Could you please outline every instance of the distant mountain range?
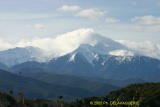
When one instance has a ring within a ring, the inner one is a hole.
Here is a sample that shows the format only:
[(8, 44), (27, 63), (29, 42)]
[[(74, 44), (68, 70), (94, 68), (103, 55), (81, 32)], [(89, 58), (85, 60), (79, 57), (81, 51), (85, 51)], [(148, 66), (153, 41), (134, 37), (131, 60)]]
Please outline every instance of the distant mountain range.
[[(29, 94), (34, 94), (36, 89), (40, 90), (47, 93), (42, 94), (46, 97), (50, 94), (51, 90), (58, 89), (54, 91), (60, 92), (55, 95), (51, 97), (61, 94), (69, 96), (77, 96), (82, 97), (81, 96), (94, 95), (101, 95), (110, 91), (118, 88), (132, 83), (155, 82), (160, 82), (160, 60), (138, 54), (136, 51), (129, 49), (122, 45), (110, 39), (96, 35), (92, 36), (93, 44), (81, 44), (78, 48), (73, 51), (62, 56), (56, 57), (44, 56), (43, 52), (41, 49), (33, 47), (15, 48), (0, 52), (0, 69), (10, 71), (5, 73), (5, 71), (1, 72), (0, 73), (12, 76), (6, 76), (6, 78), (2, 77), (0, 82), (6, 83), (0, 87), (1, 89), (5, 90), (10, 88), (11, 89), (18, 84), (18, 90), (26, 92), (27, 87), (32, 87), (28, 89)], [(21, 84), (26, 82), (27, 82), (26, 86)], [(32, 84), (28, 81), (34, 81)], [(35, 89), (32, 88), (33, 84), (35, 87)], [(41, 92), (37, 94), (41, 96)], [(22, 87), (20, 90), (20, 83)], [(59, 87), (64, 88), (61, 90)], [(8, 83), (6, 81), (12, 81)], [(39, 86), (36, 86), (38, 82)]]
[[(83, 54), (89, 63), (92, 63), (92, 60), (95, 59), (95, 54), (100, 55), (113, 54), (113, 56), (115, 52), (113, 51), (118, 51), (117, 53), (120, 51), (122, 51), (123, 54), (123, 51), (127, 53), (124, 53), (128, 55), (127, 52), (131, 52), (130, 49), (127, 48), (119, 43), (112, 40), (99, 35), (92, 35), (92, 40), (89, 41), (92, 43), (80, 44), (80, 46), (72, 52), (65, 54), (73, 54), (73, 57), (75, 53), (79, 53)], [(48, 56), (44, 56), (44, 51), (42, 49), (35, 47), (29, 46), (31, 47), (23, 47), (25, 48), (20, 47), (9, 49), (4, 51), (0, 51), (0, 62), (10, 67), (15, 65), (30, 61), (34, 61), (43, 62), (50, 60), (53, 60), (65, 56), (54, 57)]]
[(50, 72), (54, 73), (71, 75), (87, 77), (99, 78), (106, 79), (122, 80), (131, 79), (135, 79), (135, 78), (144, 80), (145, 81), (160, 81), (159, 77), (160, 75), (160, 60), (145, 56), (138, 54), (134, 51), (108, 38), (103, 37), (99, 35), (93, 35), (92, 37), (92, 41), (95, 41), (91, 44), (82, 44), (76, 49), (74, 51), (67, 54), (66, 55), (53, 58), (51, 58), (45, 62), (42, 50), (38, 48), (33, 47), (19, 48), (10, 49), (5, 51), (1, 51), (0, 54), (0, 63), (1, 61), (0, 68), (5, 70), (7, 65), (10, 70), (10, 71), (21, 72), (32, 72), (39, 71)]
[[(41, 71), (59, 74), (63, 74), (79, 76), (85, 77), (96, 78), (107, 79), (120, 80), (135, 79), (139, 79), (150, 82), (154, 82), (160, 81), (159, 77), (160, 75), (160, 60), (149, 57), (137, 55), (123, 56), (116, 56), (107, 54), (103, 54), (93, 53), (90, 50), (93, 50), (94, 46), (92, 49), (91, 47), (88, 49), (88, 45), (82, 45), (84, 46), (79, 48), (73, 52), (63, 56), (56, 58), (53, 59), (48, 62), (42, 63), (33, 61), (27, 62), (25, 62), (21, 64), (16, 65), (10, 68), (12, 70), (16, 72), (22, 72), (20, 73), (28, 72), (32, 72)], [(88, 53), (84, 51), (82, 51), (82, 47), (84, 50), (89, 50)]]

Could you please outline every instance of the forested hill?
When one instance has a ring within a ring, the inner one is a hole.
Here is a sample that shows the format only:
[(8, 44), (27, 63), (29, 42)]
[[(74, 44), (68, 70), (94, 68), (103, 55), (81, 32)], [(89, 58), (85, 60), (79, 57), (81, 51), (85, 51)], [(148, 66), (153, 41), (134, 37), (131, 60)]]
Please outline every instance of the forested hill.
[[(146, 83), (144, 84), (138, 84), (130, 85), (126, 87), (119, 90), (110, 92), (109, 94), (103, 97), (92, 97), (80, 100), (73, 104), (74, 106), (75, 107), (79, 107), (77, 106), (84, 107), (91, 107), (94, 105), (90, 105), (90, 102), (94, 103), (95, 101), (99, 101), (100, 104), (100, 101), (105, 102), (103, 101), (109, 102), (113, 101), (120, 102), (132, 102), (134, 101), (139, 103), (139, 105), (131, 106), (129, 107), (139, 107), (137, 106), (144, 107), (160, 107), (160, 83)], [(96, 104), (93, 106), (96, 107), (107, 107), (107, 105), (105, 104), (102, 106), (95, 106)], [(115, 107), (128, 107), (127, 105), (125, 106), (119, 105)]]
[[(131, 85), (125, 88), (119, 89), (121, 90), (114, 91), (103, 97), (91, 97), (78, 100), (79, 99), (75, 99), (75, 101), (71, 102), (64, 102), (63, 100), (63, 96), (59, 96), (57, 100), (38, 99), (26, 99), (24, 94), (22, 93), (20, 93), (15, 97), (12, 92), (10, 92), (7, 94), (0, 93), (0, 107), (94, 107), (111, 107), (113, 106), (105, 105), (93, 105), (94, 102), (97, 101), (103, 101), (110, 102), (108, 101), (125, 102), (134, 101), (139, 102), (140, 105), (136, 105), (130, 106), (129, 107), (160, 107), (160, 83), (146, 83), (144, 84), (137, 84)], [(129, 106), (127, 105), (118, 105), (115, 107), (127, 107)], [(92, 102), (92, 105), (91, 103)]]

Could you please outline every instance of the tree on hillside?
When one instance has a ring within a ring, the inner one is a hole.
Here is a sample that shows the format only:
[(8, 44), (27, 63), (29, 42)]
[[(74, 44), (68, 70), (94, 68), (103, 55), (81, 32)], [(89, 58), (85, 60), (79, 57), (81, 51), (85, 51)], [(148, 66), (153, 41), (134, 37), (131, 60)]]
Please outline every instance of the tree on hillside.
[(24, 106), (25, 105), (24, 94), (22, 93), (18, 93), (18, 102), (22, 105)]
[(9, 92), (10, 93), (8, 94), (12, 96), (14, 92), (12, 91), (14, 90), (10, 90)]

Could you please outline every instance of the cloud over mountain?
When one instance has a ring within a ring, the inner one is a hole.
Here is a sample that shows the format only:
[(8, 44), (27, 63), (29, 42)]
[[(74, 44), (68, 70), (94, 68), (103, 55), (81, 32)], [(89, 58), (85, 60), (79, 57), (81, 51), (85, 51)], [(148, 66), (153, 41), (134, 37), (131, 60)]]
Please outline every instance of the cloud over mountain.
[(74, 50), (79, 47), (80, 44), (85, 44), (85, 43), (89, 44), (93, 44), (94, 43), (91, 43), (95, 41), (91, 41), (91, 36), (95, 34), (94, 30), (90, 29), (81, 29), (77, 30), (60, 35), (55, 36), (57, 37), (49, 38), (38, 38), (30, 40), (24, 40), (17, 42), (19, 43), (13, 44), (12, 44), (6, 41), (0, 41), (0, 44), (4, 44), (0, 46), (1, 50), (4, 50), (6, 47), (6, 49), (16, 47), (22, 47), (31, 46), (38, 47), (46, 51), (46, 53), (55, 55), (56, 56), (60, 56), (73, 51)]
[(149, 41), (142, 42), (138, 42), (123, 40), (118, 40), (118, 42), (124, 45), (129, 48), (134, 50), (138, 53), (143, 55), (152, 57), (160, 59), (160, 44), (153, 43)]
[[(31, 46), (40, 48), (44, 50), (47, 56), (48, 55), (52, 55), (53, 57), (60, 56), (64, 55), (73, 51), (83, 44), (88, 44), (92, 46), (93, 46), (97, 44), (97, 39), (96, 37), (100, 34), (98, 34), (92, 29), (87, 29), (83, 28), (83, 29), (74, 30), (74, 31), (66, 33), (61, 35), (57, 35), (56, 37), (36, 38), (31, 40), (22, 40), (16, 43), (11, 43), (5, 40), (0, 39), (0, 50), (3, 50), (16, 47), (22, 47)], [(122, 44), (130, 49), (134, 50), (138, 53), (144, 55), (149, 56), (160, 59), (160, 44), (155, 44), (151, 42), (134, 42), (130, 41), (118, 40), (117, 42), (121, 43)], [(116, 54), (114, 55), (121, 54), (132, 54), (132, 53), (120, 50), (121, 51), (116, 50), (118, 51), (114, 51), (110, 54)]]
[(1, 38), (0, 39), (0, 50), (5, 50), (13, 47), (11, 43), (10, 45), (10, 43), (6, 41)]

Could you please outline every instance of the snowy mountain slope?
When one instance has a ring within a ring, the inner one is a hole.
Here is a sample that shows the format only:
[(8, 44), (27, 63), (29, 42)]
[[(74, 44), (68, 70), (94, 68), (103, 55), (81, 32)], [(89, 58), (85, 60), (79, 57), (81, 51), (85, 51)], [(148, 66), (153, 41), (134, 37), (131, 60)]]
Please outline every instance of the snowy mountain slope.
[(54, 59), (47, 63), (41, 63), (35, 66), (31, 66), (32, 62), (28, 62), (14, 66), (12, 69), (19, 72), (23, 73), (24, 72), (34, 72), (38, 71), (42, 69), (44, 72), (48, 72), (60, 74), (74, 75), (78, 76), (87, 77), (97, 78), (106, 79), (120, 80), (135, 79), (139, 79), (139, 78), (145, 81), (151, 82), (156, 81), (156, 82), (160, 81), (159, 76), (160, 78), (160, 60), (155, 59), (153, 58), (142, 56), (122, 56), (102, 55), (97, 55), (97, 58), (93, 59), (92, 64), (88, 62), (88, 61), (84, 55), (80, 53), (77, 53), (72, 56), (74, 54), (68, 54), (64, 56)]
[(120, 56), (122, 57), (123, 55), (123, 59), (127, 58), (129, 56), (133, 56), (136, 54), (133, 51), (120, 44), (119, 43), (112, 40), (108, 38), (98, 35), (93, 35), (92, 37), (92, 41), (97, 41), (93, 43), (95, 44), (81, 44), (76, 50), (71, 53), (70, 53), (72, 58), (71, 58), (73, 61), (73, 55), (74, 57), (76, 53), (80, 53), (87, 59), (89, 63), (94, 64), (92, 63), (94, 59), (98, 59), (98, 55), (107, 55)]
[(39, 48), (31, 47), (27, 47), (23, 48), (15, 48), (3, 51), (0, 51), (0, 62), (8, 66), (11, 66), (25, 62), (34, 60), (39, 61), (41, 60), (43, 56), (42, 57), (42, 52)]
[[(36, 46), (40, 47), (38, 48), (33, 47), (19, 48), (15, 48), (4, 51), (0, 51), (0, 62), (7, 65), (7, 66), (11, 66), (22, 63), (28, 61), (39, 61), (43, 62), (58, 58), (66, 55), (70, 54), (71, 58), (69, 60), (70, 62), (74, 61), (74, 57), (77, 53), (81, 53), (87, 60), (90, 64), (93, 64), (93, 60), (96, 59), (98, 59), (98, 55), (104, 55), (121, 56), (121, 57), (117, 59), (122, 59), (122, 61), (129, 56), (132, 56), (137, 55), (136, 51), (133, 51), (133, 50), (126, 47), (118, 42), (115, 41), (100, 35), (96, 33), (91, 29), (79, 29), (81, 30), (77, 30), (61, 35), (60, 35), (50, 40), (47, 39), (47, 42), (42, 42), (42, 45), (41, 42), (42, 40), (37, 40), (41, 43), (40, 44), (40, 46), (38, 46), (39, 43), (35, 43), (38, 41), (34, 41), (36, 42), (31, 44), (37, 44)], [(43, 49), (43, 53), (42, 51), (41, 49)]]
[(54, 61), (54, 59), (49, 63), (51, 68), (56, 70), (56, 72), (67, 73), (75, 75), (90, 76), (94, 76), (107, 79), (109, 78), (116, 79), (124, 79), (141, 78), (145, 80), (152, 81), (160, 81), (159, 79), (157, 79), (160, 74), (160, 60), (149, 57), (146, 57), (138, 54), (132, 50), (127, 48), (124, 46), (112, 40), (105, 38), (102, 37), (98, 35), (94, 35), (92, 39), (97, 40), (94, 45), (90, 44), (82, 44), (74, 51), (64, 56), (56, 58)]
[[(53, 72), (63, 74), (75, 75), (80, 76), (85, 76), (96, 77), (106, 79), (111, 79), (109, 78), (118, 79), (125, 79), (140, 78), (146, 80), (156, 81), (160, 81), (160, 80), (156, 79), (160, 76), (160, 60), (148, 57), (143, 56), (138, 54), (134, 51), (113, 40), (104, 37), (94, 33), (90, 33), (92, 34), (86, 34), (87, 38), (83, 37), (83, 40), (78, 43), (77, 48), (76, 48), (72, 51), (61, 56), (55, 57), (54, 58), (50, 57), (49, 61), (41, 63), (36, 63), (36, 66), (32, 66), (32, 61), (38, 61), (38, 59), (43, 58), (41, 52), (41, 50), (32, 47), (28, 48), (19, 48), (11, 49), (6, 51), (0, 52), (0, 62), (9, 66), (10, 66), (17, 65), (13, 67), (11, 67), (15, 70), (19, 70), (17, 71), (23, 72), (23, 70), (32, 72), (37, 71), (42, 69), (45, 71)], [(71, 41), (74, 42), (72, 45), (75, 45), (75, 41)], [(78, 36), (82, 36), (84, 35), (80, 35)]]

